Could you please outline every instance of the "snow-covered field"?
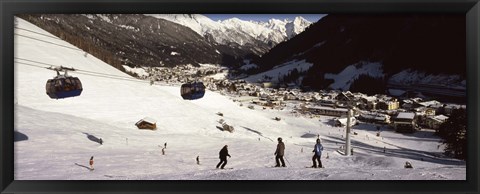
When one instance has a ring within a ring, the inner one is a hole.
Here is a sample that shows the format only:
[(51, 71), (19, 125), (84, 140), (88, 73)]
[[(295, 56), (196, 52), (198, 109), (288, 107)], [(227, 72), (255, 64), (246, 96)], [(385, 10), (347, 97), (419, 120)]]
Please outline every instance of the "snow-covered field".
[[(182, 100), (178, 86), (151, 85), (147, 82), (138, 81), (89, 55), (60, 40), (42, 35), (48, 33), (23, 20), (16, 18), (16, 26), (36, 33), (18, 29), (14, 32), (24, 36), (15, 36), (15, 107), (14, 180), (197, 180), (276, 180), (280, 179), (307, 180), (315, 179), (346, 180), (466, 180), (466, 162), (440, 157), (442, 147), (433, 132), (426, 130), (413, 134), (399, 134), (383, 127), (381, 136), (377, 138), (375, 126), (363, 124), (353, 127), (357, 135), (352, 135), (354, 156), (342, 156), (336, 150), (343, 144), (345, 133), (343, 128), (331, 126), (331, 117), (310, 118), (296, 117), (287, 111), (264, 109), (257, 107), (253, 110), (234, 102), (227, 96), (208, 91), (202, 99), (190, 101)], [(45, 82), (56, 75), (54, 71), (43, 68), (49, 64), (71, 67), (79, 70), (68, 74), (81, 78), (84, 90), (81, 96), (58, 100), (50, 99), (45, 93)], [(311, 165), (312, 150), (318, 133), (325, 147), (322, 161), (326, 168), (320, 169), (304, 168)], [(286, 145), (286, 168), (272, 168), (277, 137), (283, 137)], [(226, 170), (214, 169), (219, 160), (218, 152), (225, 145), (229, 145), (230, 158), (226, 167), (234, 168)], [(157, 119), (157, 131), (139, 130), (134, 124), (145, 116)], [(236, 129), (233, 133), (221, 131), (217, 128), (220, 118)], [(88, 170), (88, 161), (92, 155), (95, 160), (95, 171)], [(406, 161), (413, 163), (414, 169), (402, 168)], [(96, 138), (103, 138), (103, 146), (96, 142)], [(165, 156), (160, 151), (166, 142)], [(200, 159), (200, 166), (194, 161), (198, 155)], [(224, 116), (218, 116), (216, 112), (222, 112)], [(280, 116), (280, 121), (272, 120)], [(26, 37), (44, 40), (37, 41)]]

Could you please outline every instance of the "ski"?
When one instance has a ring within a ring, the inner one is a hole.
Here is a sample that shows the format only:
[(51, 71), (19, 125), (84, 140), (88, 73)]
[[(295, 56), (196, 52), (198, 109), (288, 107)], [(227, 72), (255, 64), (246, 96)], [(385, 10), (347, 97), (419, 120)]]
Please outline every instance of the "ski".
[[(305, 168), (316, 168), (310, 166), (306, 166)], [(323, 168), (321, 169), (326, 168), (324, 166), (323, 167), (315, 167), (318, 168), (320, 168), (318, 169)]]

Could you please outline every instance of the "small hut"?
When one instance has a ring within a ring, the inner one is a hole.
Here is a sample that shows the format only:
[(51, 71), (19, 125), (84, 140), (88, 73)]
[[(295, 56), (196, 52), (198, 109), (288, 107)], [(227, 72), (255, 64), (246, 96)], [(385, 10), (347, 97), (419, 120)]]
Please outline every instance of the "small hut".
[(142, 119), (135, 124), (139, 129), (148, 129), (155, 130), (156, 128), (156, 120), (152, 118), (148, 117), (146, 117)]
[(222, 125), (223, 130), (225, 131), (229, 131), (231, 134), (234, 130), (233, 126), (229, 125), (224, 122)]

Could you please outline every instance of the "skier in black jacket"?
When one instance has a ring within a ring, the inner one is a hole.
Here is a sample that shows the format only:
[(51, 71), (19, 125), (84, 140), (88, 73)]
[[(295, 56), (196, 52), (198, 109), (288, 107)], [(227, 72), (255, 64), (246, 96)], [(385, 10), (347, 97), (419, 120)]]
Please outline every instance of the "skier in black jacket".
[(220, 161), (217, 165), (216, 168), (219, 168), (221, 164), (221, 169), (224, 169), (224, 167), (227, 163), (227, 156), (230, 157), (231, 157), (228, 153), (227, 145), (226, 145), (220, 150), (219, 155)]
[(276, 140), (278, 140), (277, 148), (274, 154), (276, 156), (275, 158), (276, 162), (276, 166), (274, 167), (280, 167), (280, 162), (282, 163), (282, 167), (286, 167), (284, 160), (284, 155), (285, 145), (282, 141), (282, 138), (280, 137)]

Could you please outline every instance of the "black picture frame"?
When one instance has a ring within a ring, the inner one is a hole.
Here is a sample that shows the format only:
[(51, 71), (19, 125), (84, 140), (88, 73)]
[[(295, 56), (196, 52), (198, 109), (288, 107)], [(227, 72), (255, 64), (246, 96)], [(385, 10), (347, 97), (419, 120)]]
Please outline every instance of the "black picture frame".
[[(0, 121), (1, 125), (0, 138), (0, 189), (1, 193), (153, 193), (280, 193), (386, 193), (479, 193), (479, 172), (478, 165), (480, 153), (478, 149), (480, 140), (478, 131), (479, 109), (478, 101), (479, 97), (479, 70), (480, 60), (478, 56), (480, 41), (478, 37), (480, 33), (480, 3), (476, 0), (318, 0), (161, 0), (71, 0), (2, 0), (0, 4), (1, 22), (0, 28), (1, 36), (0, 56), (1, 60), (0, 71), (2, 88), (0, 88), (1, 104)], [(307, 181), (19, 181), (13, 179), (14, 159), (13, 147), (14, 107), (14, 47), (13, 16), (22, 13), (56, 13), (60, 14), (83, 13), (238, 13), (362, 13), (464, 13), (467, 21), (467, 80), (468, 144), (467, 181)]]

